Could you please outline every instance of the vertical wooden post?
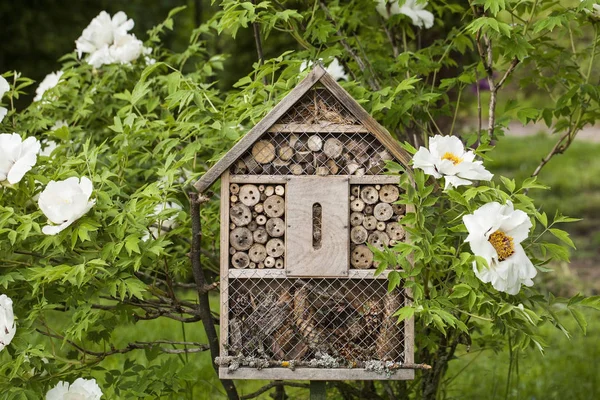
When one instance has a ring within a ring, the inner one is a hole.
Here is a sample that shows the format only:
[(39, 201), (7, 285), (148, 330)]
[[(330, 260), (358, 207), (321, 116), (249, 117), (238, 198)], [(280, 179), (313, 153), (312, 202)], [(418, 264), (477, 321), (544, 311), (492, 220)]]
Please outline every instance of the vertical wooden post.
[(326, 392), (326, 381), (310, 381), (310, 400), (326, 400), (327, 397)]

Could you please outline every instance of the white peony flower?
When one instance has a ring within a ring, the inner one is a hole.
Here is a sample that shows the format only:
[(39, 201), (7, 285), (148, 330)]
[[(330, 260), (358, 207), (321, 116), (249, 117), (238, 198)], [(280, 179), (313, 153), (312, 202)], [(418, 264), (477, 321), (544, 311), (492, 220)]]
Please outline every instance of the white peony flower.
[(123, 35), (115, 37), (114, 44), (109, 47), (109, 53), (114, 63), (128, 64), (140, 57), (140, 55), (145, 54), (146, 51), (141, 40), (137, 39), (135, 35), (131, 34)]
[(58, 144), (54, 141), (50, 140), (47, 140), (43, 142), (44, 147), (40, 150), (38, 154), (41, 156), (50, 157), (53, 151), (57, 148)]
[(46, 400), (100, 400), (103, 394), (95, 379), (89, 379), (77, 378), (70, 386), (68, 382), (61, 381), (53, 388), (46, 393)]
[(465, 241), (469, 243), (473, 253), (486, 259), (489, 267), (479, 271), (475, 262), (473, 266), (475, 275), (485, 283), (491, 282), (495, 289), (513, 295), (518, 293), (522, 284), (526, 286), (533, 286), (532, 278), (538, 273), (532, 263), (526, 255), (520, 243), (527, 238), (532, 224), (526, 213), (520, 210), (514, 210), (512, 202), (508, 201), (506, 205), (502, 205), (496, 202), (487, 203), (473, 213), (462, 217), (469, 234)]
[(56, 225), (48, 225), (43, 227), (42, 232), (48, 235), (53, 235), (57, 234), (69, 226), (88, 212), (95, 205), (95, 200), (89, 200), (93, 190), (93, 184), (86, 176), (79, 179), (74, 176), (65, 180), (59, 181), (50, 181), (39, 197), (38, 204), (40, 208), (49, 221)]
[[(349, 78), (344, 69), (337, 58), (334, 58), (333, 60), (325, 69), (328, 74), (332, 76), (333, 79), (338, 80), (344, 80), (348, 81)], [(311, 67), (313, 63), (312, 61), (308, 61), (304, 60), (300, 67), (300, 72), (304, 71), (307, 68)], [(319, 60), (322, 61), (322, 59)]]
[(0, 297), (0, 352), (11, 342), (15, 335), (16, 331), (16, 325), (14, 319), (13, 308), (13, 304), (12, 300), (3, 293)]
[[(143, 241), (150, 239), (150, 234), (152, 235), (152, 238), (157, 238), (161, 236), (166, 232), (176, 228), (178, 226), (176, 221), (177, 215), (177, 213), (166, 219), (159, 219), (156, 224), (149, 227), (149, 234), (147, 231), (142, 238)], [(159, 215), (162, 211), (169, 209), (174, 209), (180, 211), (182, 210), (182, 207), (178, 204), (174, 202), (167, 202), (165, 203), (161, 203), (155, 206), (154, 212), (150, 217), (155, 217)]]
[(434, 15), (424, 8), (428, 5), (427, 1), (419, 2), (416, 0), (406, 0), (402, 6), (398, 6), (398, 0), (378, 0), (376, 8), (380, 15), (386, 19), (390, 18), (391, 16), (400, 14), (405, 15), (411, 19), (413, 25), (422, 28), (430, 29), (433, 25), (434, 19)]
[(30, 137), (23, 141), (19, 135), (15, 133), (11, 134), (4, 133), (0, 135), (0, 184), (7, 182), (10, 184), (16, 184), (23, 178), (24, 174), (30, 170), (35, 164), (37, 160), (37, 155), (40, 149), (40, 144), (36, 138)]
[(107, 11), (102, 11), (98, 16), (94, 18), (88, 26), (84, 30), (81, 35), (76, 41), (76, 49), (79, 59), (85, 53), (91, 54), (105, 47), (112, 45), (116, 36), (125, 34), (134, 27), (134, 21), (131, 19), (127, 19), (127, 15), (122, 11), (117, 13), (111, 18)]
[(460, 139), (454, 136), (445, 136), (437, 135), (430, 139), (429, 149), (421, 147), (413, 157), (413, 166), (436, 178), (445, 177), (445, 189), (453, 186), (470, 185), (472, 180), (482, 180), (489, 181), (494, 176), (484, 168), (481, 161), (474, 161), (475, 154), (471, 150), (465, 151), (464, 146)]
[(58, 83), (64, 71), (58, 71), (53, 73), (48, 74), (41, 82), (36, 90), (36, 95), (32, 101), (38, 101), (42, 99), (43, 95), (46, 91), (55, 87)]
[[(10, 90), (10, 87), (8, 83), (4, 77), (0, 76), (0, 101), (6, 92)], [(0, 122), (2, 122), (8, 111), (5, 107), (0, 107)]]

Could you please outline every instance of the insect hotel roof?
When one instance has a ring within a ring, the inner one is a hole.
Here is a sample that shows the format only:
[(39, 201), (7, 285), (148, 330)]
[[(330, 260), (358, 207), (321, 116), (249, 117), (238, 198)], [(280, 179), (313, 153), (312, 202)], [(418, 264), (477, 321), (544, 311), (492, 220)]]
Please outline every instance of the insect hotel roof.
[(393, 314), (410, 300), (410, 294), (406, 288), (387, 293), (387, 270), (377, 276), (373, 248), (382, 249), (407, 239), (401, 222), (407, 208), (399, 203), (398, 176), (385, 175), (385, 161), (393, 159), (407, 167), (410, 157), (380, 124), (376, 121), (318, 65), (195, 184), (196, 190), (203, 192), (221, 177), (221, 355), (218, 359), (220, 377), (234, 379), (296, 379), (300, 380), (383, 379), (413, 379), (413, 347), (414, 339), (412, 318), (397, 325)]

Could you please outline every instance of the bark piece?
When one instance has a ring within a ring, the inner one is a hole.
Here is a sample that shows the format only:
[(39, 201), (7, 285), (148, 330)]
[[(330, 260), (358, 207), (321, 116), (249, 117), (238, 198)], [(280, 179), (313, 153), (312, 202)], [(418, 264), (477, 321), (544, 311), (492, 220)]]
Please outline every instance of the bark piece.
[(264, 211), (267, 216), (271, 218), (275, 218), (279, 217), (283, 215), (285, 211), (285, 203), (283, 197), (276, 195), (274, 195), (267, 198), (264, 203)]
[(230, 220), (238, 227), (245, 226), (251, 222), (252, 218), (252, 214), (249, 207), (241, 203), (237, 203), (230, 208)]
[(272, 239), (267, 242), (266, 247), (267, 254), (272, 257), (276, 258), (282, 256), (285, 248), (284, 243), (281, 239)]
[(350, 237), (352, 242), (356, 244), (360, 244), (365, 243), (368, 237), (368, 233), (366, 229), (362, 226), (358, 225), (360, 226), (354, 226), (351, 230)]
[(267, 221), (266, 226), (266, 231), (270, 237), (280, 237), (284, 235), (285, 231), (285, 225), (284, 221), (280, 218), (272, 218)]
[(373, 214), (377, 220), (382, 221), (386, 221), (390, 219), (393, 215), (393, 209), (391, 205), (387, 203), (378, 203), (374, 208)]
[(351, 264), (354, 268), (363, 269), (368, 269), (372, 265), (373, 259), (373, 254), (369, 248), (365, 245), (358, 245), (353, 249), (351, 256)]
[(232, 257), (231, 261), (232, 265), (233, 266), (237, 269), (244, 269), (248, 267), (250, 262), (250, 260), (248, 254), (244, 252), (236, 252)]
[(376, 204), (379, 199), (379, 194), (376, 189), (372, 186), (364, 186), (361, 191), (361, 199), (367, 204)]
[(251, 231), (247, 228), (243, 227), (239, 227), (230, 232), (230, 240), (231, 246), (237, 250), (242, 251), (249, 250), (253, 243), (253, 235)]
[(265, 164), (271, 162), (275, 157), (275, 149), (274, 145), (267, 141), (262, 140), (255, 143), (252, 149), (252, 155), (255, 161), (261, 164)]
[(249, 207), (252, 207), (257, 204), (260, 200), (260, 193), (257, 186), (251, 184), (247, 184), (240, 187), (239, 198), (242, 203)]

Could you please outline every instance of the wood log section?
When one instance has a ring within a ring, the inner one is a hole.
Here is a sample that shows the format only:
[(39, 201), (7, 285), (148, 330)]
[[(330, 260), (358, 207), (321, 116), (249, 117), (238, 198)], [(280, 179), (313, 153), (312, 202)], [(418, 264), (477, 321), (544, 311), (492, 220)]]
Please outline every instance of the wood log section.
[(360, 166), (358, 163), (351, 161), (353, 162), (349, 162), (346, 166), (347, 173), (350, 175), (356, 174)]
[(260, 196), (260, 201), (263, 201), (263, 203), (265, 199), (266, 201), (267, 195), (265, 193), (261, 193)]
[(239, 185), (235, 183), (231, 183), (233, 184), (230, 184), (230, 193), (233, 194), (238, 194), (239, 192)]
[(377, 154), (374, 158), (370, 158), (367, 163), (367, 170), (368, 174), (374, 175), (378, 174), (383, 170), (384, 166), (384, 162), (380, 159), (378, 155)]
[(350, 207), (351, 211), (355, 212), (359, 212), (363, 211), (365, 207), (365, 203), (361, 200), (360, 199), (356, 199), (350, 203)]
[(229, 250), (229, 254), (232, 255), (236, 253), (238, 251), (234, 248), (232, 246)]
[(294, 161), (298, 163), (312, 163), (314, 158), (313, 153), (309, 151), (297, 151), (294, 157)]
[(260, 193), (257, 186), (251, 184), (247, 184), (240, 187), (239, 198), (242, 203), (248, 207), (252, 207), (257, 204), (260, 200)]
[(379, 191), (379, 196), (381, 201), (387, 203), (392, 203), (398, 200), (399, 196), (399, 190), (396, 186), (392, 185), (384, 185)]
[(319, 152), (314, 154), (314, 159), (316, 164), (319, 165), (325, 164), (327, 162), (328, 158), (326, 154), (322, 152)]
[(377, 224), (377, 230), (380, 231), (386, 231), (386, 223), (381, 221), (380, 220)]
[(370, 231), (375, 230), (377, 227), (377, 222), (378, 222), (374, 216), (365, 216), (365, 217), (362, 224), (364, 228)]
[(406, 212), (406, 206), (403, 204), (393, 204), (392, 207), (395, 215), (399, 215), (400, 216), (405, 214)]
[(335, 159), (341, 156), (344, 147), (342, 143), (339, 139), (335, 138), (330, 138), (325, 141), (323, 148), (324, 153), (330, 158)]
[(290, 161), (293, 157), (295, 152), (293, 148), (289, 146), (285, 145), (281, 147), (280, 147), (278, 152), (279, 156), (279, 158), (283, 161)]
[(350, 220), (351, 226), (357, 226), (362, 225), (364, 219), (364, 215), (362, 213), (358, 212), (353, 212), (350, 216)]
[(254, 211), (258, 213), (262, 213), (264, 211), (263, 204), (261, 203), (257, 203), (254, 207)]
[(352, 139), (352, 140), (348, 141), (347, 146), (348, 151), (352, 153), (355, 157), (360, 157), (364, 156), (368, 153), (369, 147), (368, 143), (365, 142)]
[(267, 242), (266, 246), (266, 250), (268, 255), (275, 258), (279, 257), (283, 255), (285, 249), (284, 242), (280, 239), (272, 239)]
[(257, 264), (257, 269), (263, 269), (265, 268), (264, 263), (265, 262), (261, 262)]
[(269, 236), (265, 228), (261, 227), (258, 227), (253, 233), (253, 238), (254, 242), (261, 244), (266, 244)]
[(358, 176), (364, 176), (365, 174), (365, 168), (358, 168), (353, 174), (353, 175)]
[(253, 234), (248, 228), (242, 227), (238, 227), (230, 232), (230, 242), (232, 247), (239, 251), (244, 251), (249, 249), (253, 244)]
[(278, 158), (276, 158), (272, 163), (273, 166), (275, 170), (275, 174), (282, 175), (286, 175), (289, 168), (285, 168), (289, 166), (291, 162), (289, 161), (285, 161)]
[(290, 168), (290, 172), (294, 175), (300, 175), (303, 173), (303, 169), (302, 165), (298, 164), (293, 164), (288, 168)]
[(249, 265), (249, 267), (247, 268), (252, 269), (256, 269), (257, 265), (258, 264), (254, 262), (250, 262)]
[(264, 215), (258, 215), (255, 220), (258, 225), (265, 225), (267, 221), (267, 217)]
[(277, 238), (283, 236), (285, 232), (285, 225), (284, 221), (280, 218), (272, 218), (267, 221), (266, 226), (266, 232), (267, 232), (269, 236)]
[(375, 231), (369, 235), (367, 242), (377, 249), (382, 250), (389, 246), (389, 241), (390, 241), (389, 237), (385, 232)]
[(315, 168), (313, 164), (311, 163), (303, 163), (305, 164), (301, 164), (306, 174), (311, 175), (315, 174)]
[(237, 227), (236, 224), (232, 223), (230, 223), (229, 227), (230, 231), (236, 228)]
[(297, 134), (291, 134), (290, 137), (289, 142), (289, 146), (293, 148), (294, 149), (296, 148), (296, 144), (299, 140), (299, 138)]
[(267, 252), (265, 246), (261, 244), (254, 244), (249, 250), (248, 254), (251, 261), (255, 263), (258, 263), (263, 261), (267, 255)]
[(360, 195), (360, 186), (356, 185), (352, 185), (351, 188), (351, 195), (356, 196), (354, 197), (359, 197)]
[(275, 261), (275, 268), (279, 269), (283, 269), (284, 267), (284, 260), (281, 258), (277, 258)]
[(240, 203), (237, 203), (230, 208), (230, 219), (237, 227), (246, 226), (251, 222), (252, 218), (252, 214), (250, 208), (244, 204)]
[(351, 229), (350, 236), (352, 242), (356, 244), (360, 244), (365, 243), (368, 237), (368, 233), (366, 229), (362, 226), (358, 225), (360, 226), (355, 226)]
[(323, 145), (323, 141), (320, 136), (316, 135), (313, 135), (308, 138), (307, 145), (310, 150), (314, 152), (320, 151), (322, 149)]
[(316, 169), (316, 175), (321, 176), (325, 176), (329, 175), (330, 171), (328, 167), (324, 166), (318, 166)]
[(351, 264), (354, 268), (361, 269), (368, 269), (372, 265), (374, 256), (370, 249), (365, 245), (357, 245), (353, 250), (351, 256)]
[(238, 196), (234, 195), (233, 194), (230, 198), (231, 203), (237, 203), (238, 201)]
[(249, 230), (253, 232), (257, 230), (258, 226), (257, 222), (255, 221), (251, 221), (247, 226)]
[(371, 205), (366, 205), (363, 211), (364, 214), (367, 215), (372, 215), (374, 207)]
[(270, 163), (274, 159), (276, 154), (274, 145), (268, 141), (264, 140), (259, 140), (261, 141), (256, 142), (252, 148), (252, 155), (254, 159), (257, 163), (264, 164)]
[(250, 259), (247, 253), (243, 252), (236, 252), (232, 257), (231, 262), (235, 269), (244, 269), (248, 267), (250, 262)]
[(386, 221), (390, 219), (393, 215), (393, 209), (391, 205), (387, 203), (378, 203), (374, 208), (373, 214), (375, 218), (379, 221)]
[(270, 256), (267, 256), (264, 261), (264, 266), (267, 268), (273, 268), (275, 265), (275, 258)]
[(404, 229), (400, 223), (396, 222), (392, 222), (387, 224), (386, 232), (390, 239), (396, 241), (400, 241), (404, 239), (406, 234)]
[(265, 185), (262, 185), (262, 184), (258, 186), (259, 192), (262, 192), (260, 193), (264, 192), (265, 188)]
[(367, 204), (374, 204), (378, 202), (379, 198), (379, 194), (376, 189), (372, 186), (364, 186), (361, 191), (361, 199)]
[(248, 169), (244, 161), (242, 160), (237, 160), (234, 166), (233, 171), (234, 174), (242, 174), (244, 175), (248, 173)]
[(326, 163), (327, 168), (328, 168), (330, 173), (333, 175), (337, 174), (339, 172), (339, 168), (335, 161), (330, 159)]
[(264, 212), (268, 217), (272, 218), (276, 218), (280, 217), (284, 214), (285, 210), (285, 206), (284, 199), (280, 196), (274, 195), (267, 198), (264, 202)]
[(261, 172), (262, 170), (261, 166), (260, 166), (252, 156), (253, 155), (247, 155), (247, 156), (243, 158), (244, 163), (247, 167), (248, 173), (253, 174), (257, 174)]
[(275, 194), (279, 196), (283, 196), (285, 193), (285, 187), (282, 185), (279, 185), (275, 186)]

